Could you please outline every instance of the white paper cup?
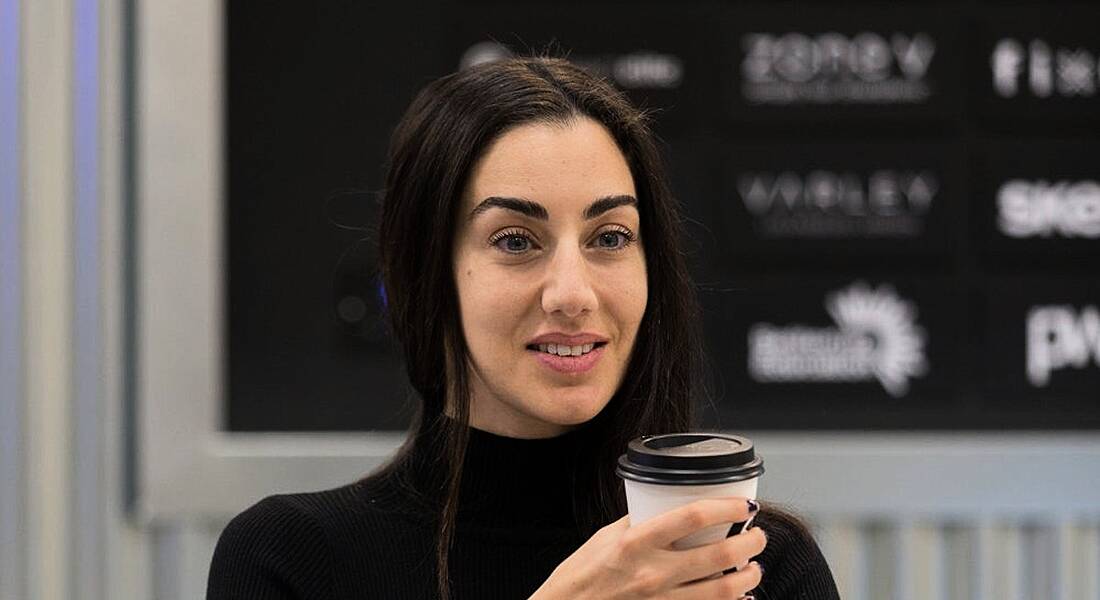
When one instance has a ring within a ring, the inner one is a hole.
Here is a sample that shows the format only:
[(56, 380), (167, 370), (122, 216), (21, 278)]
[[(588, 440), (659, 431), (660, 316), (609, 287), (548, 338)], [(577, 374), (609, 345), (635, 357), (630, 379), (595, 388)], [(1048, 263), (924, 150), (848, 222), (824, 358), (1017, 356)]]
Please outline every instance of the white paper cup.
[[(631, 442), (626, 453), (620, 457), (617, 472), (624, 480), (631, 526), (635, 526), (659, 515), (702, 498), (733, 497), (756, 498), (759, 479), (764, 471), (763, 462), (755, 453), (751, 440), (740, 436), (710, 433), (683, 433), (639, 438)], [(685, 549), (712, 543), (741, 532), (752, 521), (747, 522), (732, 531), (733, 522), (706, 527), (677, 541), (672, 546), (677, 549)]]

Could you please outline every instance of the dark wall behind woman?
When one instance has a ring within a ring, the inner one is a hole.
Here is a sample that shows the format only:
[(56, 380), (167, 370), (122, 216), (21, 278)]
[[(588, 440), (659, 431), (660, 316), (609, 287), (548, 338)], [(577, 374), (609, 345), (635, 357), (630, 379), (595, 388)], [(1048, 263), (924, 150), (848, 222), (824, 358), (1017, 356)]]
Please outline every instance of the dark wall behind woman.
[(1094, 269), (1100, 254), (1100, 46), (1092, 32), (1100, 10), (1084, 5), (1006, 3), (720, 4), (460, 3), (372, 6), (351, 2), (257, 4), (231, 1), (227, 9), (228, 345), (226, 425), (231, 431), (404, 429), (411, 411), (403, 369), (380, 321), (385, 300), (375, 274), (374, 214), (389, 131), (417, 88), (436, 76), (510, 52), (562, 54), (604, 75), (654, 112), (693, 240), (690, 257), (704, 301), (715, 397), (702, 400), (706, 425), (725, 428), (848, 429), (1098, 428), (1095, 390), (1100, 388), (1100, 284)]

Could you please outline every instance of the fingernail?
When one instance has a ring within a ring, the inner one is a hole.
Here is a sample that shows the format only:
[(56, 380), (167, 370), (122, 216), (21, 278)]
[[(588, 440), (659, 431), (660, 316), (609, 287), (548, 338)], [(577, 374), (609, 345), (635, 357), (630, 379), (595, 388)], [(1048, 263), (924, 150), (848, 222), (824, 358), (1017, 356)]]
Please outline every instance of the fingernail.
[(760, 533), (764, 535), (765, 539), (765, 544), (767, 543), (769, 538), (768, 537), (767, 531), (761, 528), (755, 526), (751, 529), (759, 529)]
[(748, 499), (747, 501), (749, 513), (751, 514), (755, 513), (759, 511), (760, 507), (759, 503), (752, 499)]
[(758, 569), (760, 570), (761, 576), (762, 578), (764, 574), (764, 569), (762, 565), (759, 563), (754, 561), (753, 564), (755, 564)]

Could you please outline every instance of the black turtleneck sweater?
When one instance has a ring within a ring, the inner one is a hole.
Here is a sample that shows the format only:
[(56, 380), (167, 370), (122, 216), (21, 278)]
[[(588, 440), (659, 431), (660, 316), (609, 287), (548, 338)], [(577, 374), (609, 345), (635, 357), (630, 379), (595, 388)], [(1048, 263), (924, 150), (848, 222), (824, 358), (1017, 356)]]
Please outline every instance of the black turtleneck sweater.
[[(436, 533), (431, 505), (406, 491), (408, 483), (430, 498), (438, 498), (441, 481), (437, 449), (415, 448), (407, 464), (397, 470), (331, 490), (268, 497), (235, 517), (222, 533), (213, 557), (208, 586), (208, 600), (246, 599), (250, 600), (427, 599), (436, 598)], [(533, 593), (560, 563), (585, 541), (577, 532), (570, 493), (580, 435), (579, 431), (548, 439), (520, 440), (471, 429), (462, 485), (455, 541), (449, 561), (454, 599), (523, 599)], [(758, 560), (765, 569), (764, 581), (754, 593), (758, 600), (830, 600), (839, 598), (830, 571), (814, 541), (799, 525), (765, 510), (754, 521), (768, 533), (769, 544)]]

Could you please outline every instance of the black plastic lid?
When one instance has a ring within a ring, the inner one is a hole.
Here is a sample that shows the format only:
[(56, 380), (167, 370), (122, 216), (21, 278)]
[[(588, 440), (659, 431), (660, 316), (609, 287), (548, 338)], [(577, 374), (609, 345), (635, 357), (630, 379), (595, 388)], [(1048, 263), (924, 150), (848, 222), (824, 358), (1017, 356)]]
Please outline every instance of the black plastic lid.
[(755, 456), (752, 441), (745, 437), (718, 433), (678, 433), (639, 438), (630, 442), (626, 453), (619, 458), (616, 473), (623, 478), (641, 482), (668, 485), (706, 485), (727, 483), (751, 479), (764, 473), (763, 460)]

